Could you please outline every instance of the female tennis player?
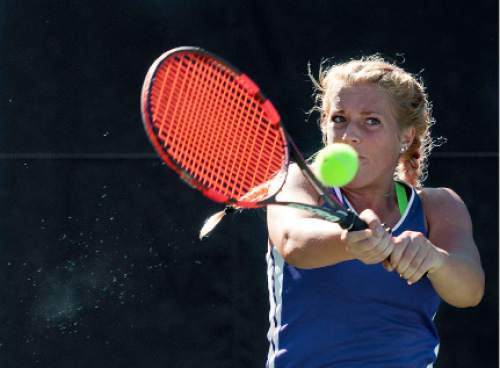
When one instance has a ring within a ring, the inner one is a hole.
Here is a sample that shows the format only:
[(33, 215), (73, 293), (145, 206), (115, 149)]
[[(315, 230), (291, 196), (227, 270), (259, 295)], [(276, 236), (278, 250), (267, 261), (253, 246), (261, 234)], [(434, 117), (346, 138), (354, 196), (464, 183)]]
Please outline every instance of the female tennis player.
[[(370, 226), (367, 230), (348, 232), (336, 224), (314, 217), (311, 213), (282, 206), (269, 206), (268, 214), (269, 250), (267, 258), (270, 300), (270, 318), (268, 367), (384, 367), (432, 367), (439, 351), (439, 339), (434, 323), (434, 318), (441, 300), (459, 308), (476, 306), (482, 298), (484, 290), (484, 276), (478, 251), (474, 242), (470, 216), (464, 203), (453, 190), (446, 188), (426, 188), (421, 185), (425, 177), (427, 157), (433, 145), (429, 129), (432, 120), (429, 100), (421, 81), (399, 67), (374, 56), (332, 66), (319, 75), (317, 101), (321, 116), (320, 124), (325, 144), (346, 142), (358, 151), (361, 166), (354, 180), (342, 188), (333, 188), (331, 192)], [(287, 181), (277, 200), (320, 204), (316, 192), (295, 166), (291, 164)]]

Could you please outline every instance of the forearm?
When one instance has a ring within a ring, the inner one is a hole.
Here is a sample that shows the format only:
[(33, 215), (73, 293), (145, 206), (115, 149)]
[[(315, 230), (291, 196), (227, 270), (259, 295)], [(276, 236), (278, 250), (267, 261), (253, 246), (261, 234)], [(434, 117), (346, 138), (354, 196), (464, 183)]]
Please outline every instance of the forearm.
[(348, 260), (353, 259), (352, 254), (345, 250), (345, 247), (340, 239), (340, 234), (342, 230), (335, 224), (328, 223), (324, 220), (313, 218), (304, 218), (290, 226), (284, 231), (280, 244), (276, 244), (280, 252), (288, 263), (300, 268), (316, 268), (334, 264)]
[(484, 291), (484, 273), (481, 267), (480, 262), (469, 255), (457, 253), (443, 253), (444, 260), (442, 265), (438, 270), (428, 273), (428, 277), (436, 291), (444, 301), (453, 306), (461, 308), (476, 306), (481, 301)]

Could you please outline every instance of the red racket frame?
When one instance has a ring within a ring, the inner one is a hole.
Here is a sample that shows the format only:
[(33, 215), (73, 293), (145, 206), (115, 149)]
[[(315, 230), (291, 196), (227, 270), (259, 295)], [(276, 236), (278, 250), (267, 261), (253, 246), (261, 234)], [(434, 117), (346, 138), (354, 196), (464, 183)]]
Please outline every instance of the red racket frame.
[[(286, 205), (292, 207), (307, 210), (333, 222), (338, 222), (341, 226), (350, 230), (357, 230), (367, 228), (366, 224), (362, 221), (351, 211), (345, 208), (337, 199), (330, 195), (328, 191), (317, 179), (306, 164), (304, 159), (294, 142), (283, 127), (279, 113), (251, 79), (225, 60), (214, 54), (200, 48), (187, 46), (173, 49), (166, 52), (157, 59), (149, 69), (144, 82), (141, 95), (141, 109), (145, 130), (156, 151), (163, 161), (187, 183), (192, 187), (198, 190), (205, 196), (214, 201), (228, 204), (233, 207), (257, 208), (272, 204)], [(151, 99), (152, 87), (158, 72), (161, 68), (162, 64), (171, 58), (182, 55), (182, 53), (199, 55), (200, 57), (207, 56), (219, 62), (237, 75), (238, 81), (246, 91), (259, 100), (267, 118), (273, 127), (277, 128), (282, 136), (284, 155), (282, 164), (276, 176), (281, 176), (269, 195), (269, 187), (262, 187), (266, 194), (261, 200), (253, 201), (232, 198), (206, 185), (182, 168), (181, 164), (165, 150), (154, 129), (153, 113)], [(304, 175), (313, 186), (329, 208), (314, 206), (293, 202), (276, 202), (275, 197), (284, 183), (288, 169), (290, 154)]]

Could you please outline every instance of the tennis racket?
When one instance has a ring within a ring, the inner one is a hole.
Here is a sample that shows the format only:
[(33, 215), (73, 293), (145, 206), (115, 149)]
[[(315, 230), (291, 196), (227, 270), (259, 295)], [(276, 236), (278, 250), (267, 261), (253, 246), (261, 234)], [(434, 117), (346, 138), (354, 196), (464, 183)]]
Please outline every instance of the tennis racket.
[[(234, 208), (259, 208), (271, 205), (280, 205), (308, 211), (324, 219), (337, 223), (342, 227), (351, 231), (364, 229), (368, 226), (350, 210), (346, 208), (321, 184), (307, 165), (301, 153), (282, 125), (280, 116), (272, 104), (249, 77), (218, 56), (197, 47), (179, 47), (166, 52), (157, 59), (149, 69), (142, 88), (141, 109), (145, 129), (152, 144), (162, 160), (188, 184), (213, 201), (223, 203)], [(276, 201), (276, 196), (285, 182), (290, 158), (299, 166), (301, 171), (323, 200), (325, 207), (301, 203)]]

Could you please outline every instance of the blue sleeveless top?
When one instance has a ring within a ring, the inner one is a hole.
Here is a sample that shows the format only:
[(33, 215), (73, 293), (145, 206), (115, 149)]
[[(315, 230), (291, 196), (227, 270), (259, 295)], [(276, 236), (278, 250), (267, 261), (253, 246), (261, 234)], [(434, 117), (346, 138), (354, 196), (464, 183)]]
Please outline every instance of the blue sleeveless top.
[[(410, 286), (395, 272), (387, 272), (381, 264), (365, 265), (357, 259), (315, 269), (301, 269), (288, 264), (271, 244), (267, 254), (270, 307), (268, 339), (270, 344), (266, 368), (302, 368), (327, 367), (344, 368), (351, 367), (390, 368), (412, 367), (425, 368), (432, 367), (439, 351), (439, 339), (433, 320), (441, 300), (426, 277)], [(406, 230), (422, 232), (427, 237), (421, 200), (412, 187), (407, 208), (392, 231), (395, 236)], [(349, 205), (337, 188), (336, 195)]]

